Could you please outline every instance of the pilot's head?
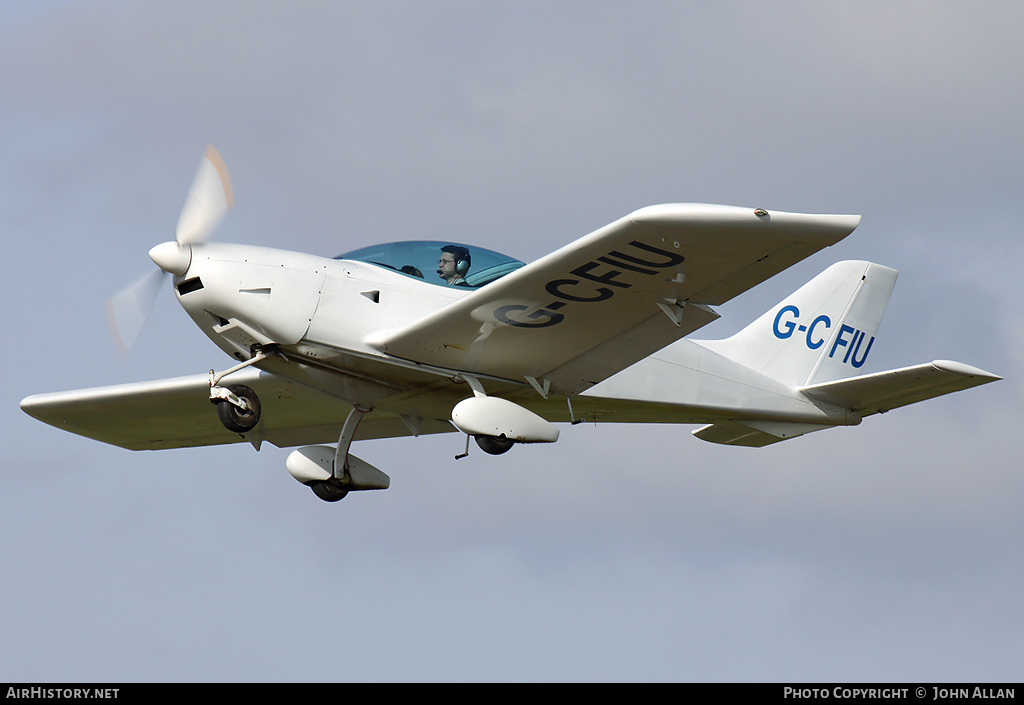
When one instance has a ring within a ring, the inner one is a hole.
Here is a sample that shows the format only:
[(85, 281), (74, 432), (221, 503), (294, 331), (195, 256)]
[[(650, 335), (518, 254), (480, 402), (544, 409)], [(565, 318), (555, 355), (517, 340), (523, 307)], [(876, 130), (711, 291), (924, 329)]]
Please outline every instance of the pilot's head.
[(447, 245), (441, 248), (441, 255), (439, 263), (438, 275), (450, 285), (464, 283), (464, 278), (471, 265), (471, 257), (467, 248), (457, 245)]

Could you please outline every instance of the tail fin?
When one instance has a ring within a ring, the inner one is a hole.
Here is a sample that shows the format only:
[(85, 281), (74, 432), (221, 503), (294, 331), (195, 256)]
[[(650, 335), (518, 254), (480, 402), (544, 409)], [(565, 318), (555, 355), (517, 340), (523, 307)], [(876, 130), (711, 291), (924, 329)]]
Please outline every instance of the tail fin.
[(716, 341), (694, 341), (709, 349), (788, 385), (796, 387), (833, 381), (858, 375), (872, 349), (877, 331), (898, 275), (896, 270), (866, 261), (847, 261), (834, 264), (738, 333), (727, 339)]

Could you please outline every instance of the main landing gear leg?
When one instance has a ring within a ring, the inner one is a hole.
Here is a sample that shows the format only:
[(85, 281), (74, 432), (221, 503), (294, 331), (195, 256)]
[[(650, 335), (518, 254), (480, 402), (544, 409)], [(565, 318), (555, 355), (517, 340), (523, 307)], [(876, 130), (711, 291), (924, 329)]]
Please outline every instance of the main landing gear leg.
[(344, 498), (351, 491), (387, 489), (390, 485), (390, 478), (380, 470), (348, 452), (358, 425), (362, 419), (371, 409), (353, 406), (343, 424), (337, 447), (324, 445), (308, 446), (295, 450), (287, 457), (286, 466), (294, 478), (311, 489), (317, 497), (325, 501), (334, 502)]
[(325, 501), (333, 502), (343, 499), (351, 489), (352, 481), (350, 476), (347, 477), (349, 469), (349, 459), (348, 450), (354, 437), (356, 429), (364, 416), (372, 410), (354, 405), (344, 422), (335, 453), (333, 465), (333, 478), (309, 485), (316, 496)]

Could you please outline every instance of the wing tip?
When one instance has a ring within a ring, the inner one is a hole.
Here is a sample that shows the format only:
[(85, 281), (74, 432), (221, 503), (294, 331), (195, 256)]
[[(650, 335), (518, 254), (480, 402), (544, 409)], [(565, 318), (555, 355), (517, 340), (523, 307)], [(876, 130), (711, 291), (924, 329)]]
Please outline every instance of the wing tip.
[(948, 360), (936, 360), (931, 363), (936, 370), (952, 374), (976, 378), (984, 380), (984, 383), (1002, 380), (1002, 377), (973, 366), (960, 362)]
[(32, 395), (23, 399), (22, 399), (19, 405), (20, 409), (28, 415), (33, 416), (32, 410), (35, 406), (35, 400), (40, 395)]

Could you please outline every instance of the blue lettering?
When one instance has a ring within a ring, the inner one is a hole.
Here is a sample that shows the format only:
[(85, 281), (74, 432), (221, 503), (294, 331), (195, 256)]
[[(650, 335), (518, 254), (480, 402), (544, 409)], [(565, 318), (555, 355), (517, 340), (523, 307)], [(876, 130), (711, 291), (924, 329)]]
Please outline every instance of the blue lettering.
[(834, 356), (836, 351), (840, 345), (847, 347), (850, 341), (844, 340), (844, 335), (848, 333), (854, 333), (856, 329), (853, 328), (848, 325), (842, 325), (829, 354), (830, 359)]
[(863, 332), (859, 331), (853, 334), (853, 340), (850, 341), (850, 346), (846, 350), (846, 355), (843, 359), (843, 364), (850, 362), (850, 354), (853, 353), (854, 348), (860, 347), (860, 341), (864, 336)]
[(828, 316), (824, 315), (819, 315), (814, 321), (807, 330), (806, 341), (807, 347), (813, 350), (820, 348), (825, 342), (825, 337), (813, 342), (812, 337), (815, 329), (819, 323), (823, 323), (826, 329), (831, 328), (831, 322)]
[[(772, 328), (774, 335), (783, 340), (791, 338), (796, 331), (804, 335), (804, 342), (809, 350), (818, 350), (825, 344), (829, 337), (828, 331), (832, 328), (831, 318), (827, 315), (819, 315), (808, 325), (800, 323), (800, 311), (795, 305), (786, 305), (779, 310), (775, 317)], [(828, 358), (834, 358), (841, 347), (845, 349), (842, 355), (842, 363), (858, 368), (863, 367), (874, 341), (874, 336), (865, 344), (867, 336), (864, 332), (844, 323), (840, 328), (828, 353)]]
[[(858, 346), (858, 350), (854, 351), (851, 362), (852, 366), (856, 368), (859, 368), (863, 366), (869, 353), (875, 339), (874, 335), (869, 342), (863, 356), (858, 361), (857, 357), (857, 353), (859, 350), (859, 343)], [(863, 342), (865, 335), (862, 333), (860, 341)]]
[(791, 312), (795, 318), (800, 317), (799, 309), (794, 306), (791, 305), (783, 307), (778, 313), (773, 324), (773, 331), (776, 337), (780, 339), (786, 339), (792, 336), (796, 325), (793, 320), (788, 320), (783, 324), (784, 330), (780, 330), (780, 324), (783, 314), (787, 312)]

